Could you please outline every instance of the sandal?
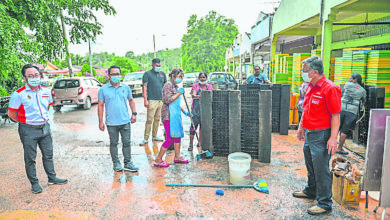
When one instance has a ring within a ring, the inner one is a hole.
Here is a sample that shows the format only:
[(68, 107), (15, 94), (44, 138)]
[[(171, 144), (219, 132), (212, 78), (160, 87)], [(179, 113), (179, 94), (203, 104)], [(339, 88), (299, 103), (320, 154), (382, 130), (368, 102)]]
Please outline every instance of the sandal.
[(336, 151), (337, 154), (346, 155), (350, 154), (349, 153), (349, 152), (342, 150), (338, 151)]
[(162, 161), (159, 163), (155, 163), (153, 164), (155, 168), (156, 167), (169, 167), (169, 163)]
[(182, 158), (184, 157), (181, 157), (177, 160), (174, 160), (175, 163), (188, 163), (189, 161)]

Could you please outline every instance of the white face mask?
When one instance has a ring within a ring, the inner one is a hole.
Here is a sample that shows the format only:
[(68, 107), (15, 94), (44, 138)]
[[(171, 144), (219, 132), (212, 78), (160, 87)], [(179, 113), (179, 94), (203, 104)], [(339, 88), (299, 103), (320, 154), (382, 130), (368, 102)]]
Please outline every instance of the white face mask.
[(207, 83), (207, 81), (199, 81), (199, 84), (204, 85), (208, 84)]
[(304, 82), (309, 83), (312, 79), (313, 78), (309, 78), (308, 73), (306, 73), (302, 71), (302, 77), (304, 81)]

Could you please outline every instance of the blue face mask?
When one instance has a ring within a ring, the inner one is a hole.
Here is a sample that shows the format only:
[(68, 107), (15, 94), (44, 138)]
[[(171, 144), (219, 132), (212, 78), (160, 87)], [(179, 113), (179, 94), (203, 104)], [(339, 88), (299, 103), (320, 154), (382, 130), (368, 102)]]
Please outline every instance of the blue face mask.
[(156, 65), (155, 70), (156, 72), (160, 72), (161, 68), (162, 67), (157, 67)]
[(176, 78), (174, 82), (176, 83), (174, 84), (180, 84), (182, 81), (182, 79), (178, 78)]
[(115, 84), (119, 83), (121, 79), (121, 77), (119, 76), (111, 76), (111, 81)]
[(309, 78), (309, 77), (307, 72), (303, 72), (302, 70), (302, 77), (304, 81), (304, 82), (308, 83), (313, 79)]
[(31, 86), (36, 87), (39, 85), (40, 85), (41, 81), (41, 79), (39, 78), (30, 78), (29, 77), (28, 82)]

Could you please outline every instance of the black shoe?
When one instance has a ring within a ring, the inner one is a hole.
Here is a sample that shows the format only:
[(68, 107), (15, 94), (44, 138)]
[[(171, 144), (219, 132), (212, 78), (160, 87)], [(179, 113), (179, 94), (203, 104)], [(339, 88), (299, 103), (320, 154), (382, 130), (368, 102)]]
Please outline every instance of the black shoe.
[(129, 162), (124, 165), (124, 170), (132, 172), (137, 172), (139, 169), (137, 167), (136, 168), (132, 162)]
[(190, 145), (187, 150), (189, 151), (193, 151), (193, 147), (194, 146)]
[(32, 192), (32, 193), (37, 194), (41, 193), (43, 189), (42, 188), (39, 183), (35, 183), (33, 184), (32, 185), (32, 190), (31, 188)]
[(61, 179), (56, 177), (55, 179), (51, 180), (48, 181), (48, 185), (55, 185), (53, 184), (61, 185), (65, 184), (69, 181), (66, 179)]

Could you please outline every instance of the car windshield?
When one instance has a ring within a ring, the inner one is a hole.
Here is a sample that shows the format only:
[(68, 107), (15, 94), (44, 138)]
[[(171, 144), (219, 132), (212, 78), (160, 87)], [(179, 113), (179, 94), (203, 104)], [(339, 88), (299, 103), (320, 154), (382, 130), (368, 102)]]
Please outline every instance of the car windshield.
[(211, 75), (209, 80), (212, 81), (224, 81), (224, 74), (213, 74)]
[(189, 79), (195, 79), (193, 78), (197, 79), (196, 78), (195, 74), (186, 74), (185, 73), (184, 78)]
[(54, 83), (54, 88), (57, 89), (58, 89), (75, 88), (80, 86), (79, 80), (57, 80), (55, 84)]
[(130, 74), (126, 75), (124, 81), (131, 81), (138, 80), (142, 80), (143, 74), (144, 73), (139, 73), (141, 74)]

